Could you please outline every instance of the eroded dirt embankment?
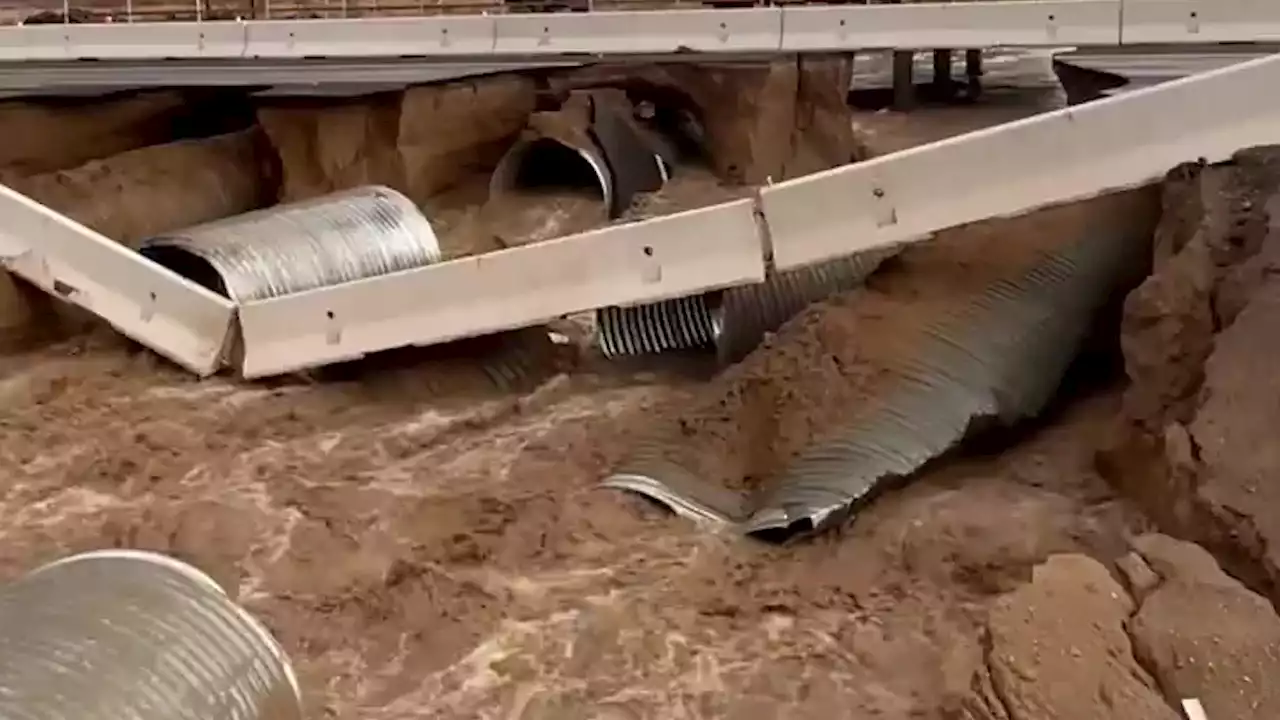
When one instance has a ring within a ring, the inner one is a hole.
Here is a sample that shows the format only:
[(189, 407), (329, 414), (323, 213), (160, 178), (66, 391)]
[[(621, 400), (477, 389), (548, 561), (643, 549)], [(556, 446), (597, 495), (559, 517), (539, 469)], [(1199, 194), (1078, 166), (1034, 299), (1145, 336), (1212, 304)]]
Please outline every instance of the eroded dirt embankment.
[(1271, 436), (1280, 419), (1280, 383), (1274, 371), (1280, 315), (1280, 287), (1274, 272), (1280, 265), (1280, 155), (1274, 148), (1243, 151), (1234, 162), (1217, 167), (1188, 166), (1175, 171), (1165, 195), (1166, 214), (1157, 243), (1155, 272), (1126, 302), (1122, 341), (1130, 383), (1115, 440), (1101, 457), (1108, 475), (1171, 533), (1203, 543), (1236, 575), (1275, 601), (1279, 592), (1280, 488), (1273, 479), (1280, 462), (1280, 448)]
[(75, 167), (90, 160), (172, 140), (175, 121), (185, 113), (186, 99), (179, 93), (157, 92), (105, 100), (73, 100), (38, 102), (11, 101), (0, 103), (0, 125), (9, 139), (0, 150), (0, 167), (5, 178), (18, 177)]
[(12, 188), (119, 242), (131, 245), (156, 234), (239, 214), (273, 203), (276, 197), (278, 172), (272, 151), (261, 132), (255, 128), (227, 135), (155, 145), (125, 152), (69, 169), (27, 177), (13, 182)]

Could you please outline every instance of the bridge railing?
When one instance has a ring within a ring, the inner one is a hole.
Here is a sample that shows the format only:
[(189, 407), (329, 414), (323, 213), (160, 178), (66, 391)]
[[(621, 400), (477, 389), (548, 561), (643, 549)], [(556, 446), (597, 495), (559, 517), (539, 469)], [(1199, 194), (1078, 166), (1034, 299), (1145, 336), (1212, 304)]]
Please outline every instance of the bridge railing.
[(137, 22), (294, 19), (332, 19), (526, 13), (616, 11), (767, 7), (810, 4), (837, 5), (900, 4), (895, 0), (827, 0), (812, 3), (806, 0), (240, 0), (67, 0), (32, 4), (9, 4), (0, 2), (0, 25), (41, 24), (133, 23)]

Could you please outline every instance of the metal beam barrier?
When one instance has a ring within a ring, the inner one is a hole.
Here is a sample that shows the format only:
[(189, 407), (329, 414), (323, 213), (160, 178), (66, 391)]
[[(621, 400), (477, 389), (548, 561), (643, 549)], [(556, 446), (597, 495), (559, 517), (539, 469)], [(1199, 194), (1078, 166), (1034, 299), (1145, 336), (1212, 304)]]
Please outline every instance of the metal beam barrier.
[(977, 2), (616, 11), (577, 13), (512, 13), (413, 17), (62, 24), (0, 27), (0, 61), (107, 59), (187, 59), (353, 57), (369, 58), (430, 57), (637, 55), (849, 51), (869, 49), (974, 48), (1001, 46), (1110, 45), (1137, 43), (1263, 42), (1280, 39), (1280, 2), (1264, 0), (985, 0)]
[(244, 53), (247, 57), (266, 58), (414, 57), (421, 56), (452, 58), (459, 56), (487, 56), (495, 53), (496, 28), (494, 16), (475, 16), (297, 20), (251, 21), (243, 23), (246, 37)]
[(1158, 43), (1162, 44), (1271, 42), (1280, 40), (1280, 3), (1273, 0), (1124, 0), (1121, 42), (1125, 44)]
[(1029, 2), (1019, 1), (956, 3), (926, 3), (903, 5), (788, 6), (784, 11), (781, 49), (785, 51), (831, 51), (873, 49), (983, 48), (997, 46), (1114, 45), (1120, 42), (1121, 2), (1117, 0), (1039, 0)]
[(1219, 162), (1242, 148), (1280, 142), (1280, 93), (1266, 91), (1280, 86), (1280, 56), (1271, 56), (1121, 95), (990, 128), (764, 188), (759, 195), (777, 267), (785, 270), (864, 250), (924, 239), (937, 230), (989, 218), (1017, 215), (1044, 206), (1077, 200), (1157, 180), (1173, 167), (1191, 161)]
[(244, 304), (239, 311), (244, 348), (243, 374), (250, 378), (274, 375), (362, 356), (367, 353), (411, 345), (427, 345), (539, 324), (569, 313), (690, 294), (764, 280), (765, 272), (760, 234), (752, 200), (743, 200), (637, 223), (627, 224), (369, 279)]
[(177, 22), (122, 24), (58, 24), (0, 27), (0, 62), (46, 60), (168, 59), (173, 58), (196, 59), (221, 59), (242, 57), (246, 47), (246, 27), (244, 23), (229, 22)]
[(213, 373), (220, 367), (231, 330), (236, 307), (230, 301), (194, 284), (92, 230), (0, 184), (0, 215), (6, 219), (0, 231), (0, 268), (13, 272), (55, 297), (78, 306), (102, 318), (128, 336), (202, 377)]

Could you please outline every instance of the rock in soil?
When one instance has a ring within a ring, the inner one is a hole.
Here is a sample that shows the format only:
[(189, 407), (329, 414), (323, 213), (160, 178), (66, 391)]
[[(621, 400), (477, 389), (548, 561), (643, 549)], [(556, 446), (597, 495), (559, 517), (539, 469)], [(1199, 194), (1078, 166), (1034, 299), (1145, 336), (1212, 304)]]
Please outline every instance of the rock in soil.
[(1147, 535), (1134, 539), (1134, 556), (1158, 581), (1138, 594), (1141, 606), (1128, 625), (1137, 656), (1153, 674), (1168, 699), (1200, 698), (1209, 718), (1267, 718), (1280, 716), (1280, 690), (1264, 679), (1280, 673), (1280, 620), (1270, 602), (1224, 573), (1210, 554), (1199, 546), (1160, 535)]
[(1000, 599), (991, 612), (987, 629), (986, 667), (975, 679), (975, 696), (969, 704), (967, 717), (1006, 720), (1086, 720), (1108, 717), (1142, 720), (1178, 720), (1179, 716), (1155, 689), (1155, 683), (1136, 662), (1125, 626), (1134, 608), (1133, 601), (1102, 564), (1083, 555), (1057, 555), (1035, 569), (1031, 583)]

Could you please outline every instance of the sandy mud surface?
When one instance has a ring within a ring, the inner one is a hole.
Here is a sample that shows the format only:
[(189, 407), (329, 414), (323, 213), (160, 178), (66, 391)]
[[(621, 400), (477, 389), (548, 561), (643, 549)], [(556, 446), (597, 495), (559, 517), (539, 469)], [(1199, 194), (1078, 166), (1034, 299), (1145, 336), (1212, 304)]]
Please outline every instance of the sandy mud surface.
[[(977, 720), (1173, 719), (1181, 697), (1201, 697), (1211, 718), (1272, 718), (1280, 706), (1264, 681), (1280, 660), (1270, 554), (1269, 423), (1276, 404), (1266, 339), (1280, 304), (1271, 302), (1264, 162), (1254, 170), (1214, 172), (1232, 205), (1174, 203), (1183, 224), (1163, 228), (1157, 244), (1157, 275), (1127, 303), (1122, 363), (1114, 334), (1053, 410), (1031, 427), (938, 464), (860, 513), (856, 524), (814, 539), (778, 547), (709, 532), (629, 494), (595, 486), (673, 407), (703, 420), (707, 447), (744, 429), (704, 412), (706, 382), (672, 370), (629, 371), (602, 363), (539, 329), (431, 349), (398, 352), (303, 377), (251, 384), (224, 377), (198, 382), (106, 331), (0, 358), (0, 579), (76, 550), (125, 545), (169, 552), (208, 571), (268, 624), (295, 659), (310, 717), (339, 720), (421, 718), (748, 720), (769, 718)], [(963, 229), (909, 252), (872, 285), (882, 299), (855, 306), (839, 300), (808, 312), (823, 347), (773, 338), (776, 366), (735, 379), (756, 394), (751, 422), (773, 423), (779, 394), (802, 389), (813, 412), (746, 460), (750, 472), (822, 434), (822, 409), (851, 400), (874, 373), (813, 377), (816, 352), (837, 349), (862, 357), (910, 347), (901, 318), (925, 315), (989, 277), (1027, 264), (1056, 241), (1087, 204)], [(1043, 97), (1014, 111), (1000, 105), (937, 113), (860, 115), (857, 120), (881, 150), (1042, 108)], [(693, 177), (634, 212), (659, 213), (734, 193)], [(495, 239), (441, 208), (442, 235), (451, 253), (469, 253), (467, 237)], [(506, 217), (517, 233), (548, 233), (533, 211)], [(1148, 495), (1186, 500), (1172, 509), (1148, 501)], [(1127, 363), (1133, 383), (1105, 369)]]

